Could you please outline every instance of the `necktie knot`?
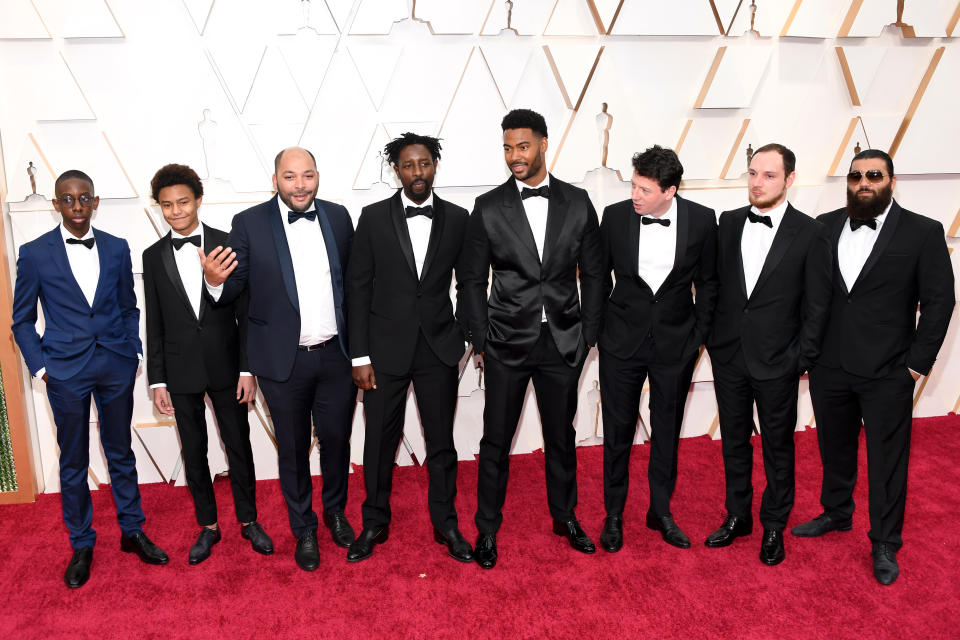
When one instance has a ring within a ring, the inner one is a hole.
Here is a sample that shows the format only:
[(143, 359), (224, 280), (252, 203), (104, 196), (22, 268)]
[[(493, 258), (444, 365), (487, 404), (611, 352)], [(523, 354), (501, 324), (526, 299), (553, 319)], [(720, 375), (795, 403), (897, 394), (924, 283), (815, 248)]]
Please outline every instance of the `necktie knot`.
[(173, 246), (175, 250), (179, 250), (186, 244), (192, 244), (199, 248), (201, 245), (201, 240), (200, 235), (194, 235), (189, 237), (179, 238), (171, 238)]
[(87, 239), (68, 238), (66, 241), (67, 244), (79, 245), (83, 245), (88, 249), (93, 249), (95, 242), (95, 237), (85, 238)]
[(644, 225), (658, 224), (664, 227), (669, 227), (672, 222), (668, 219), (655, 217), (648, 215), (642, 215), (641, 218), (641, 223)]
[(405, 217), (409, 219), (419, 215), (421, 215), (429, 219), (433, 219), (433, 209), (432, 205), (427, 205), (422, 207), (408, 206), (405, 209)]
[(521, 196), (522, 200), (532, 197), (536, 197), (538, 196), (549, 199), (550, 195), (550, 190), (549, 185), (543, 185), (537, 188), (532, 188), (524, 187), (521, 191)]
[(766, 215), (762, 215), (756, 214), (752, 212), (748, 212), (748, 218), (751, 223), (758, 223), (766, 225), (768, 228), (772, 229), (773, 227), (772, 220), (770, 216)]
[(303, 212), (289, 211), (288, 214), (288, 223), (291, 224), (302, 218), (309, 220), (311, 222), (315, 221), (318, 213), (314, 210), (312, 211)]
[(860, 219), (850, 218), (849, 223), (851, 231), (855, 231), (859, 228), (863, 226), (869, 227), (870, 229), (875, 230), (877, 229), (877, 224), (876, 219)]

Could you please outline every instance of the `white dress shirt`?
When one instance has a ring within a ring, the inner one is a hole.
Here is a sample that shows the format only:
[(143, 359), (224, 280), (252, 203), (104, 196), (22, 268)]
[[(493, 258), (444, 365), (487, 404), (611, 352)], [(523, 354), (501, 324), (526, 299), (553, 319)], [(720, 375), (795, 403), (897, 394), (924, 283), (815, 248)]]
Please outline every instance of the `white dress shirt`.
[(876, 218), (876, 231), (866, 226), (861, 226), (855, 231), (851, 230), (849, 221), (845, 221), (838, 243), (838, 263), (841, 274), (848, 290), (852, 288), (873, 248), (892, 204), (892, 200), (883, 213)]
[(669, 209), (658, 219), (670, 221), (669, 227), (658, 224), (641, 225), (639, 237), (639, 249), (637, 258), (639, 275), (650, 287), (655, 295), (673, 268), (675, 258), (677, 226), (677, 206), (675, 197), (671, 202)]
[[(548, 199), (538, 196), (521, 200), (523, 208), (534, 238), (539, 256), (542, 263), (548, 213)], [(518, 189), (522, 194), (523, 188), (536, 188), (549, 185), (549, 172), (542, 182), (532, 187), (518, 180), (515, 181)], [(542, 308), (542, 322), (547, 322), (545, 308)]]
[(769, 216), (772, 223), (772, 229), (764, 224), (748, 220), (746, 218), (741, 238), (741, 254), (743, 265), (747, 296), (749, 298), (758, 280), (770, 248), (789, 203), (786, 199), (780, 205), (766, 212), (761, 213), (756, 207), (751, 207), (751, 212), (757, 215)]

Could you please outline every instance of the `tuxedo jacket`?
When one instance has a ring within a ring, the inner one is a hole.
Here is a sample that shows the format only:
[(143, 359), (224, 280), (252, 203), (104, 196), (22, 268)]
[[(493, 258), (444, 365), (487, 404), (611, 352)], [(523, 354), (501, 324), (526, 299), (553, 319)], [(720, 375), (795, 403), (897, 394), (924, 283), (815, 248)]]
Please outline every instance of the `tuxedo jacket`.
[[(477, 353), (486, 352), (509, 367), (521, 364), (537, 342), (544, 308), (552, 336), (564, 361), (575, 367), (585, 358), (587, 345), (596, 343), (602, 304), (602, 262), (597, 214), (586, 192), (550, 175), (550, 192), (542, 261), (526, 215), (515, 179), (511, 177), (505, 183), (478, 197), (469, 220), (461, 279), (469, 318), (470, 338)], [(487, 298), (488, 281), (491, 268), (493, 281)]]
[[(250, 372), (257, 376), (280, 382), (287, 380), (291, 375), (299, 341), (301, 322), (294, 269), (284, 227), (285, 223), (275, 197), (235, 215), (226, 243), (236, 252), (237, 266), (225, 282), (218, 304), (230, 304), (247, 289), (248, 301), (246, 352)], [(332, 283), (339, 345), (345, 357), (349, 357), (346, 297), (344, 285), (354, 232), (352, 222), (346, 208), (333, 202), (317, 199), (315, 205), (328, 259)], [(295, 276), (308, 279), (315, 274), (303, 273)]]
[(929, 373), (945, 337), (955, 302), (953, 271), (941, 223), (904, 209), (894, 199), (874, 246), (853, 286), (848, 290), (840, 272), (836, 256), (839, 239), (847, 218), (844, 208), (824, 214), (818, 218), (828, 229), (834, 251), (830, 313), (820, 363), (868, 378), (884, 377), (894, 366), (906, 366), (921, 374)]
[[(98, 345), (122, 356), (134, 359), (143, 352), (139, 334), (139, 312), (136, 303), (129, 246), (126, 241), (97, 229), (93, 229), (99, 259), (100, 271), (93, 306), (89, 304), (72, 272), (59, 226), (20, 247), (13, 305), (13, 334), (32, 376), (44, 366), (49, 376), (58, 379), (68, 379), (80, 372), (92, 357)], [(36, 329), (38, 298), (43, 308), (45, 327), (42, 337)]]
[[(656, 354), (663, 362), (678, 362), (693, 356), (706, 339), (717, 296), (716, 258), (717, 226), (714, 210), (677, 196), (676, 241), (673, 268), (656, 292), (641, 277), (638, 270), (639, 237), (648, 230), (641, 222), (641, 216), (635, 213), (631, 199), (608, 206), (604, 211), (600, 228), (604, 262), (604, 310), (598, 344), (602, 350), (622, 359), (633, 357), (648, 335), (652, 337)], [(696, 285), (695, 300), (690, 285)], [(615, 286), (610, 273), (616, 277)]]
[(464, 352), (464, 333), (457, 323), (450, 295), (451, 278), (463, 247), (468, 217), (467, 211), (434, 195), (432, 224), (421, 276), (417, 274), (415, 259), (400, 193), (363, 208), (356, 230), (349, 266), (348, 290), (351, 358), (369, 356), (375, 369), (397, 375), (409, 372), (420, 331), (438, 359), (451, 366), (457, 365)]
[[(165, 383), (171, 393), (201, 393), (208, 389), (220, 390), (236, 386), (240, 370), (246, 370), (247, 362), (244, 340), (246, 333), (246, 293), (240, 295), (232, 305), (214, 306), (204, 294), (201, 280), (199, 318), (195, 312), (179, 273), (170, 232), (142, 252), (147, 339), (147, 375), (149, 384)], [(204, 224), (200, 227), (206, 250), (227, 245), (227, 233)], [(192, 245), (181, 250), (195, 250)]]
[(761, 380), (802, 373), (815, 363), (819, 356), (830, 302), (832, 258), (826, 227), (788, 204), (751, 295), (747, 296), (741, 248), (741, 239), (745, 224), (760, 224), (747, 222), (748, 206), (721, 214), (718, 230), (718, 273), (720, 286), (717, 305), (707, 346), (713, 362), (726, 363), (741, 349), (750, 375)]

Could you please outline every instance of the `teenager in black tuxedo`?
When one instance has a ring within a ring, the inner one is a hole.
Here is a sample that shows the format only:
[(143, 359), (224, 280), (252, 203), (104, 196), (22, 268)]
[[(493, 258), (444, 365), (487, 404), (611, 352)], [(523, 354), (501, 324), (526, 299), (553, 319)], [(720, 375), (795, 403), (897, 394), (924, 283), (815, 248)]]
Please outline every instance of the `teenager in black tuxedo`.
[[(494, 568), (497, 558), (496, 533), (501, 524), (509, 466), (509, 450), (518, 424), (528, 383), (533, 380), (542, 425), (548, 505), (554, 522), (553, 532), (566, 537), (576, 551), (595, 553), (595, 546), (576, 520), (576, 444), (573, 424), (577, 403), (577, 386), (588, 349), (596, 343), (602, 301), (602, 262), (597, 215), (585, 191), (548, 175), (544, 159), (548, 144), (546, 123), (540, 114), (520, 108), (507, 114), (502, 121), (504, 158), (513, 175), (504, 184), (478, 197), (469, 221), (461, 281), (466, 303), (476, 366), (483, 367), (486, 376), (484, 426), (478, 461), (478, 508), (475, 519), (479, 533), (474, 554), (481, 568)], [(488, 298), (487, 291), (491, 267), (494, 281)]]
[(885, 586), (895, 581), (900, 571), (895, 554), (901, 548), (915, 380), (931, 370), (945, 337), (954, 306), (954, 277), (941, 223), (902, 208), (892, 197), (896, 182), (892, 159), (883, 151), (869, 149), (854, 157), (847, 179), (847, 207), (818, 217), (828, 230), (834, 250), (830, 312), (821, 357), (809, 376), (823, 471), (821, 497), (824, 513), (792, 529), (793, 535), (809, 537), (851, 529), (854, 506), (852, 495), (857, 477), (858, 438), (862, 423), (865, 432), (868, 464), (870, 537), (875, 578)]
[(142, 252), (147, 338), (147, 373), (155, 407), (161, 414), (174, 416), (180, 437), (187, 484), (194, 501), (196, 517), (201, 530), (188, 555), (189, 564), (198, 564), (209, 557), (213, 545), (221, 539), (214, 492), (207, 460), (208, 444), (204, 396), (210, 397), (227, 457), (236, 515), (241, 525), (241, 535), (251, 541), (254, 550), (267, 556), (273, 552), (272, 542), (257, 520), (255, 500), (255, 474), (246, 404), (255, 400), (256, 381), (246, 369), (246, 295), (239, 297), (232, 305), (212, 306), (203, 294), (202, 267), (197, 250), (226, 244), (227, 233), (199, 223), (198, 209), (202, 202), (203, 186), (196, 172), (184, 165), (172, 164), (160, 168), (151, 181), (152, 195), (172, 231)]
[(363, 505), (363, 530), (347, 552), (347, 561), (359, 561), (371, 556), (375, 544), (386, 541), (391, 515), (389, 503), (394, 462), (403, 433), (407, 391), (413, 382), (427, 449), (426, 465), (429, 473), (428, 505), (436, 542), (447, 545), (449, 556), (464, 562), (473, 562), (472, 549), (459, 530), (454, 502), (456, 494), (457, 455), (452, 434), (459, 378), (457, 366), (465, 351), (464, 334), (456, 320), (450, 296), (451, 277), (463, 247), (468, 211), (438, 197), (431, 191), (441, 149), (438, 138), (407, 133), (385, 145), (385, 153), (403, 186), (394, 196), (363, 208), (353, 243), (348, 284), (351, 349), (354, 382), (364, 391), (363, 402), (365, 417), (364, 476), (367, 497)]
[[(606, 207), (600, 228), (605, 278), (605, 304), (599, 340), (600, 360), (600, 382), (604, 428), (604, 489), (606, 516), (600, 544), (609, 552), (617, 552), (623, 545), (623, 514), (628, 488), (629, 459), (637, 424), (641, 392), (647, 376), (650, 380), (651, 450), (648, 471), (650, 503), (646, 519), (647, 527), (659, 531), (666, 542), (680, 548), (689, 548), (691, 542), (674, 521), (669, 507), (677, 476), (677, 451), (685, 404), (699, 350), (706, 338), (716, 298), (716, 217), (714, 211), (676, 195), (684, 170), (675, 152), (656, 146), (633, 156), (632, 198)], [(611, 270), (616, 276), (615, 287), (610, 276)]]
[(787, 200), (787, 192), (795, 180), (795, 154), (784, 146), (774, 143), (759, 147), (750, 161), (748, 185), (750, 206), (721, 214), (718, 233), (719, 298), (708, 344), (713, 369), (725, 470), (727, 516), (720, 527), (704, 541), (707, 547), (727, 547), (735, 538), (752, 533), (752, 449), (753, 407), (756, 402), (767, 486), (762, 497), (759, 518), (764, 530), (759, 557), (763, 563), (773, 566), (784, 560), (783, 532), (794, 501), (795, 430), (800, 376), (818, 359), (830, 298), (830, 248), (824, 226), (794, 208)]

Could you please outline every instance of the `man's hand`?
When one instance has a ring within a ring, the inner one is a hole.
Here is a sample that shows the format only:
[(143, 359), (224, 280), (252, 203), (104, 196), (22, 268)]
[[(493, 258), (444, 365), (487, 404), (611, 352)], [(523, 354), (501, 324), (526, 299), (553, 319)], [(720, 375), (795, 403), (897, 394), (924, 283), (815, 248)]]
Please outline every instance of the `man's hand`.
[(921, 374), (911, 369), (909, 369), (909, 371), (915, 383), (921, 376)]
[(173, 416), (175, 412), (170, 400), (166, 387), (157, 387), (153, 389), (153, 401), (156, 408), (161, 414)]
[(376, 382), (374, 370), (372, 365), (369, 364), (352, 367), (352, 375), (355, 385), (362, 390), (376, 389)]
[(236, 253), (229, 247), (225, 247), (218, 246), (205, 255), (201, 248), (197, 248), (203, 269), (205, 281), (212, 287), (220, 286), (227, 278), (237, 266), (236, 257)]
[(483, 370), (484, 368), (484, 360), (483, 353), (473, 354), (473, 362), (476, 369)]
[(256, 396), (257, 384), (255, 376), (240, 376), (238, 381), (237, 390), (237, 399), (239, 403), (254, 403)]
[(50, 376), (46, 373), (44, 373), (42, 377), (42, 379), (45, 383), (48, 381), (49, 377)]

